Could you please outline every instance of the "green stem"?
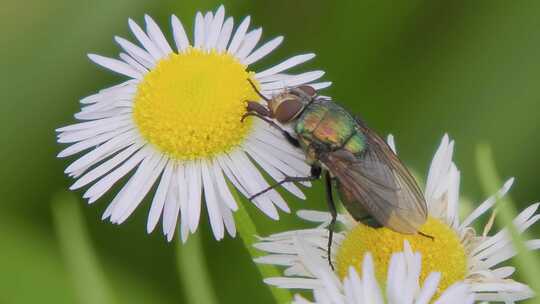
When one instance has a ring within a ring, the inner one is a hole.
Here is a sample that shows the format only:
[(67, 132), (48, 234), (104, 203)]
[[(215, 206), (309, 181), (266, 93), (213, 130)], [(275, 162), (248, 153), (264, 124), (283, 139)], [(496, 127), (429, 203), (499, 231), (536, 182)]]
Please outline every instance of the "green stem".
[(66, 263), (67, 270), (70, 272), (75, 289), (78, 303), (86, 303), (90, 304), (97, 303), (110, 304), (115, 302), (104, 274), (101, 267), (85, 226), (80, 210), (80, 203), (71, 193), (61, 192), (54, 197), (52, 201), (52, 213), (60, 247)]
[[(496, 219), (499, 225), (507, 227), (511, 237), (514, 247), (517, 251), (518, 255), (515, 260), (517, 266), (530, 286), (536, 293), (540, 292), (540, 277), (537, 273), (540, 266), (532, 251), (527, 248), (525, 241), (527, 239), (526, 232), (520, 235), (513, 223), (513, 219), (518, 215), (514, 204), (510, 197), (507, 195), (499, 201), (496, 206), (499, 211)], [(476, 154), (477, 168), (484, 191), (489, 195), (497, 191), (502, 183), (496, 169), (493, 156), (492, 151), (488, 145), (482, 144), (477, 147)]]
[[(236, 191), (231, 191), (235, 197), (237, 202), (242, 202), (239, 205), (239, 209), (234, 213), (238, 233), (243, 242), (246, 249), (253, 259), (261, 254), (252, 246), (257, 240), (256, 235), (258, 235), (256, 226), (244, 206), (245, 200), (239, 198)], [(268, 286), (277, 304), (278, 303), (290, 303), (292, 300), (292, 294), (286, 289), (282, 289), (272, 286)], [(275, 266), (255, 263), (255, 264), (263, 278), (282, 276), (281, 273)]]
[(202, 240), (199, 233), (192, 234), (188, 240), (184, 245), (178, 237), (176, 243), (178, 273), (184, 288), (184, 292), (187, 298), (187, 303), (196, 303), (215, 304), (219, 303), (216, 296), (209, 273), (207, 268)]

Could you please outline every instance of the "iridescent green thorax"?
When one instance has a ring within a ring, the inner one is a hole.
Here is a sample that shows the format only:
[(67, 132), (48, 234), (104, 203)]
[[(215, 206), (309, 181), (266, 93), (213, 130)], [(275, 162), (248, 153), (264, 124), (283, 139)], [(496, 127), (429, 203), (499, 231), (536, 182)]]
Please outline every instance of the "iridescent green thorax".
[(313, 142), (326, 146), (331, 150), (342, 148), (347, 150), (355, 154), (362, 152), (365, 146), (365, 136), (359, 130), (357, 122), (344, 108), (333, 102), (316, 102), (309, 105), (298, 119), (295, 125), (295, 130), (301, 144), (308, 154), (308, 158), (312, 158), (313, 151), (310, 151), (309, 145)]

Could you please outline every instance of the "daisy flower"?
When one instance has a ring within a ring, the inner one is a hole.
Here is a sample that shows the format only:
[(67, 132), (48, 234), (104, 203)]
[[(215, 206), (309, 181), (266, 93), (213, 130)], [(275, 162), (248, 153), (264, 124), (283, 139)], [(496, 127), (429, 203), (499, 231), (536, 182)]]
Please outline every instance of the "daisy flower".
[[(396, 252), (391, 256), (385, 283), (383, 290), (379, 287), (372, 255), (369, 253), (365, 253), (361, 267), (361, 278), (355, 267), (350, 266), (345, 277), (341, 280), (329, 266), (327, 260), (322, 258), (317, 247), (303, 240), (300, 233), (292, 238), (290, 246), (295, 248), (301, 262), (301, 278), (282, 277), (265, 279), (266, 283), (284, 288), (294, 288), (310, 289), (313, 293), (314, 303), (353, 304), (375, 304), (384, 303), (399, 304), (426, 303), (451, 304), (456, 303), (465, 304), (474, 303), (474, 297), (466, 284), (459, 282), (454, 284), (444, 291), (440, 297), (434, 298), (442, 275), (437, 272), (431, 272), (422, 284), (419, 280), (422, 266), (420, 252), (413, 253), (408, 242), (404, 242), (403, 252)], [(296, 294), (294, 304), (307, 304), (311, 302)], [(295, 263), (294, 259), (289, 261)], [(277, 258), (274, 256), (269, 259)]]
[[(473, 226), (480, 216), (490, 211), (498, 199), (505, 195), (513, 183), (513, 179), (508, 180), (498, 192), (483, 202), (461, 222), (459, 216), (459, 193), (460, 173), (452, 159), (454, 144), (445, 134), (430, 166), (425, 189), (425, 196), (429, 213), (428, 220), (420, 229), (424, 234), (431, 235), (433, 239), (420, 235), (408, 235), (397, 233), (386, 228), (375, 229), (354, 221), (348, 214), (339, 214), (338, 220), (344, 228), (334, 235), (332, 260), (337, 276), (343, 279), (347, 277), (351, 266), (362, 272), (360, 260), (368, 251), (373, 255), (376, 277), (382, 282), (387, 271), (392, 254), (401, 250), (404, 239), (409, 242), (414, 251), (419, 251), (423, 258), (419, 282), (425, 282), (432, 271), (442, 273), (437, 289), (438, 296), (455, 282), (463, 281), (475, 295), (476, 301), (494, 301), (513, 302), (532, 297), (533, 293), (528, 286), (513, 280), (511, 276), (515, 271), (514, 267), (500, 265), (516, 255), (507, 228), (503, 229), (494, 234), (488, 234), (493, 222), (493, 212), (482, 232), (478, 233)], [(285, 271), (285, 276), (306, 276), (306, 262), (293, 244), (299, 236), (312, 246), (316, 247), (321, 264), (328, 263), (327, 258), (328, 225), (332, 216), (327, 212), (309, 211), (299, 211), (299, 217), (319, 224), (317, 228), (285, 232), (264, 238), (255, 246), (271, 255), (257, 259), (261, 263), (270, 263), (289, 267)], [(535, 203), (522, 211), (513, 222), (520, 233), (526, 230), (540, 218), (536, 212), (540, 203)], [(527, 242), (528, 249), (533, 250), (540, 248), (540, 240), (536, 239)], [(389, 144), (394, 147), (393, 138), (389, 137)]]
[[(249, 30), (250, 16), (246, 17), (234, 30), (233, 17), (225, 18), (225, 9), (221, 5), (216, 12), (196, 13), (193, 40), (189, 40), (182, 24), (176, 16), (171, 17), (174, 46), (169, 43), (157, 24), (150, 16), (145, 16), (145, 29), (129, 19), (129, 28), (138, 42), (134, 43), (120, 37), (114, 38), (122, 49), (118, 59), (89, 54), (90, 61), (127, 78), (124, 82), (102, 90), (81, 100), (82, 108), (74, 117), (82, 122), (57, 129), (59, 143), (70, 144), (57, 156), (64, 157), (81, 154), (64, 172), (77, 180), (70, 188), (77, 189), (91, 184), (84, 194), (89, 203), (95, 202), (117, 184), (123, 185), (102, 216), (116, 224), (122, 224), (140, 204), (148, 193), (153, 193), (147, 226), (149, 234), (162, 218), (164, 233), (168, 240), (172, 239), (179, 220), (182, 240), (197, 229), (201, 212), (201, 200), (203, 195), (215, 239), (223, 239), (225, 231), (234, 237), (235, 225), (232, 214), (239, 207), (229, 188), (229, 183), (245, 196), (250, 196), (269, 186), (256, 164), (275, 180), (281, 180), (285, 175), (304, 176), (310, 172), (302, 154), (290, 146), (276, 131), (259, 121), (249, 119), (242, 124), (241, 117), (245, 112), (246, 100), (260, 100), (248, 79), (267, 97), (289, 86), (308, 84), (317, 89), (328, 87), (330, 82), (314, 82), (324, 75), (324, 71), (312, 71), (299, 74), (286, 74), (287, 70), (314, 58), (314, 54), (297, 55), (267, 69), (255, 72), (248, 67), (269, 54), (281, 44), (283, 37), (277, 37), (257, 47), (261, 39), (262, 29)], [(260, 210), (273, 219), (278, 219), (278, 209), (289, 212), (287, 204), (275, 190), (252, 201)], [(294, 184), (283, 186), (297, 197), (304, 198), (303, 193)]]

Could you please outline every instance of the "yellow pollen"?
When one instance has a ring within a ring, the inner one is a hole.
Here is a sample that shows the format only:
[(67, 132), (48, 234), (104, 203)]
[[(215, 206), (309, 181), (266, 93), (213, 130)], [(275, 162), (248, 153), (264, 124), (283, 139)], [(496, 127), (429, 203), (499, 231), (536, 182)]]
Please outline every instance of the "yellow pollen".
[(241, 123), (241, 117), (246, 112), (246, 100), (260, 100), (247, 80), (249, 78), (257, 85), (252, 72), (247, 71), (245, 66), (228, 53), (207, 52), (191, 48), (179, 54), (174, 53), (158, 62), (154, 69), (147, 73), (137, 88), (134, 104), (133, 115), (135, 123), (143, 137), (155, 147), (172, 158), (181, 160), (206, 158), (229, 151), (240, 144), (244, 140), (251, 129), (252, 123), (250, 118)]
[(430, 217), (420, 229), (422, 233), (434, 237), (433, 240), (420, 234), (410, 235), (401, 234), (386, 228), (373, 228), (360, 223), (348, 232), (337, 253), (336, 263), (338, 275), (342, 278), (346, 276), (349, 266), (354, 266), (360, 273), (362, 260), (366, 252), (371, 252), (374, 260), (377, 280), (383, 284), (386, 280), (390, 258), (393, 253), (403, 251), (404, 240), (408, 240), (413, 250), (422, 253), (422, 266), (420, 278), (421, 284), (431, 272), (441, 272), (441, 278), (435, 299), (448, 287), (454, 283), (465, 278), (467, 267), (467, 260), (465, 250), (461, 244), (458, 236), (453, 229), (441, 221)]

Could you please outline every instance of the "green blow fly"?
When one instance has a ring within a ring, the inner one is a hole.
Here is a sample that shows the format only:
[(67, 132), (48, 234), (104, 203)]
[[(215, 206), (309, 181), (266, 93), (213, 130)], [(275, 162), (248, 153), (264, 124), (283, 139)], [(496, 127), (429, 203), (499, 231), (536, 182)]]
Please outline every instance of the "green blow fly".
[[(355, 220), (374, 227), (386, 227), (400, 233), (409, 234), (420, 233), (419, 228), (427, 219), (427, 207), (421, 190), (411, 174), (384, 140), (362, 121), (334, 102), (319, 96), (314, 88), (309, 86), (301, 86), (287, 89), (270, 99), (261, 94), (252, 83), (253, 88), (267, 103), (268, 107), (253, 101), (248, 101), (247, 111), (243, 117), (256, 116), (279, 130), (291, 144), (303, 150), (306, 155), (307, 162), (311, 165), (311, 176), (287, 176), (281, 181), (254, 195), (250, 199), (262, 194), (283, 183), (308, 181), (318, 179), (324, 174), (325, 180), (326, 198), (332, 218), (329, 226), (328, 257), (331, 266), (331, 248), (333, 231), (337, 216), (332, 189), (336, 188), (341, 201)], [(272, 120), (276, 119), (281, 125), (291, 125), (293, 132), (288, 132)]]

